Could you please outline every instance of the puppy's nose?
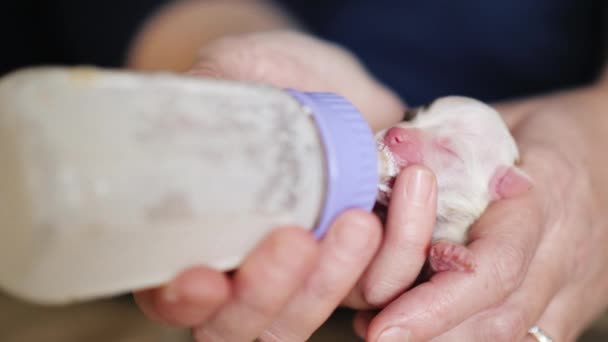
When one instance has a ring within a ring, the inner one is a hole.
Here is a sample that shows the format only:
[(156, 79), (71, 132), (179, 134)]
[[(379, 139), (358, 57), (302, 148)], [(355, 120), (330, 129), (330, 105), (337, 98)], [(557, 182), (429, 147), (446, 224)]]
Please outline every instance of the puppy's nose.
[(384, 139), (386, 145), (397, 145), (403, 143), (407, 138), (408, 134), (408, 130), (400, 127), (391, 127), (386, 133)]
[(397, 160), (401, 166), (406, 166), (407, 164), (418, 163), (422, 162), (422, 135), (419, 129), (412, 128), (392, 127), (385, 133), (384, 142), (393, 155)]
[(400, 146), (402, 147), (406, 145), (414, 145), (421, 146), (421, 133), (419, 129), (411, 128), (393, 127), (388, 129), (384, 137), (384, 142), (387, 146), (399, 148)]

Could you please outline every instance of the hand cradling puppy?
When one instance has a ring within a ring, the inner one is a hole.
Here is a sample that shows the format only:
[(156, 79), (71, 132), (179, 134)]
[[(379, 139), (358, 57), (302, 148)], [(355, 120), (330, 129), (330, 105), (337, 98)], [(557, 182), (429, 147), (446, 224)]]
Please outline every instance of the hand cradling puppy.
[(520, 194), (532, 186), (531, 179), (518, 167), (519, 153), (515, 141), (498, 112), (482, 102), (466, 97), (450, 96), (440, 98), (427, 106), (408, 111), (403, 121), (376, 134), (377, 145), (380, 158), (380, 179), (378, 201), (380, 207), (387, 205), (390, 200), (392, 186), (397, 175), (403, 169), (413, 164), (423, 165), (434, 172), (437, 182), (437, 213), (428, 260), (432, 272), (453, 271), (474, 271), (476, 261), (466, 246), (469, 228), (481, 215), (491, 202)]

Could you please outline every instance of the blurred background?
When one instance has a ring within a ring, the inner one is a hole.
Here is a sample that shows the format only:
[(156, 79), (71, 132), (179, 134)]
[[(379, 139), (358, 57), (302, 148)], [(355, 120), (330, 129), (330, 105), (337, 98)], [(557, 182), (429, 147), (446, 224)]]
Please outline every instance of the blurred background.
[[(0, 341), (5, 342), (166, 342), (182, 342), (193, 341), (188, 330), (165, 327), (149, 321), (139, 311), (129, 296), (65, 307), (41, 307), (27, 304), (17, 300), (0, 295)], [(351, 329), (352, 311), (344, 309), (338, 309), (327, 323), (316, 332), (309, 341), (315, 342), (360, 341)], [(584, 342), (599, 342), (608, 341), (608, 315), (606, 315), (586, 332), (579, 341)]]

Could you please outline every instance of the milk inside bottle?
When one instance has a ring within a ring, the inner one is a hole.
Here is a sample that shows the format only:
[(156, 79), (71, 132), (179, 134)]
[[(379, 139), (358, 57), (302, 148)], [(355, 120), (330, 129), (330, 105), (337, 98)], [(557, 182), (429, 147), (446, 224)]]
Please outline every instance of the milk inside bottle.
[(0, 79), (0, 287), (8, 293), (37, 303), (59, 304), (96, 298), (163, 284), (189, 266), (206, 265), (223, 271), (236, 267), (261, 238), (277, 227), (288, 225), (306, 226), (319, 238), (342, 210), (354, 207), (372, 209), (378, 185), (378, 164), (373, 134), (359, 112), (341, 96), (327, 93), (307, 93), (248, 83), (206, 79), (163, 73), (140, 73), (104, 69), (47, 67), (20, 70)]

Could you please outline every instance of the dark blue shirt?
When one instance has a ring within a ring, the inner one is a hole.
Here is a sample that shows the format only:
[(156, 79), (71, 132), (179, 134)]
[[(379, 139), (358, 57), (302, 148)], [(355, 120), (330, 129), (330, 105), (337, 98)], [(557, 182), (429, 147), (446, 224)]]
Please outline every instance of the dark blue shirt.
[(602, 64), (608, 39), (605, 28), (608, 0), (506, 0), (500, 1), (454, 0), (360, 0), (356, 1), (284, 0), (283, 4), (300, 18), (303, 25), (316, 34), (339, 43), (354, 51), (368, 68), (382, 81), (394, 89), (411, 104), (421, 104), (443, 95), (457, 94), (472, 96), (486, 101), (516, 97), (583, 84), (595, 78)]
[[(605, 56), (607, 0), (515, 0), (491, 1), (469, 0), (431, 0), (425, 1), (403, 0), (283, 0), (282, 4), (311, 32), (345, 46), (355, 53), (376, 77), (399, 93), (409, 104), (418, 105), (441, 95), (456, 94), (471, 96), (487, 101), (523, 96), (587, 83), (597, 76)], [(116, 0), (94, 1), (70, 0), (21, 0), (0, 4), (0, 37), (1, 41), (0, 74), (21, 66), (50, 63), (59, 64), (93, 64), (101, 66), (120, 66), (130, 40), (145, 17), (165, 2), (161, 0)]]

